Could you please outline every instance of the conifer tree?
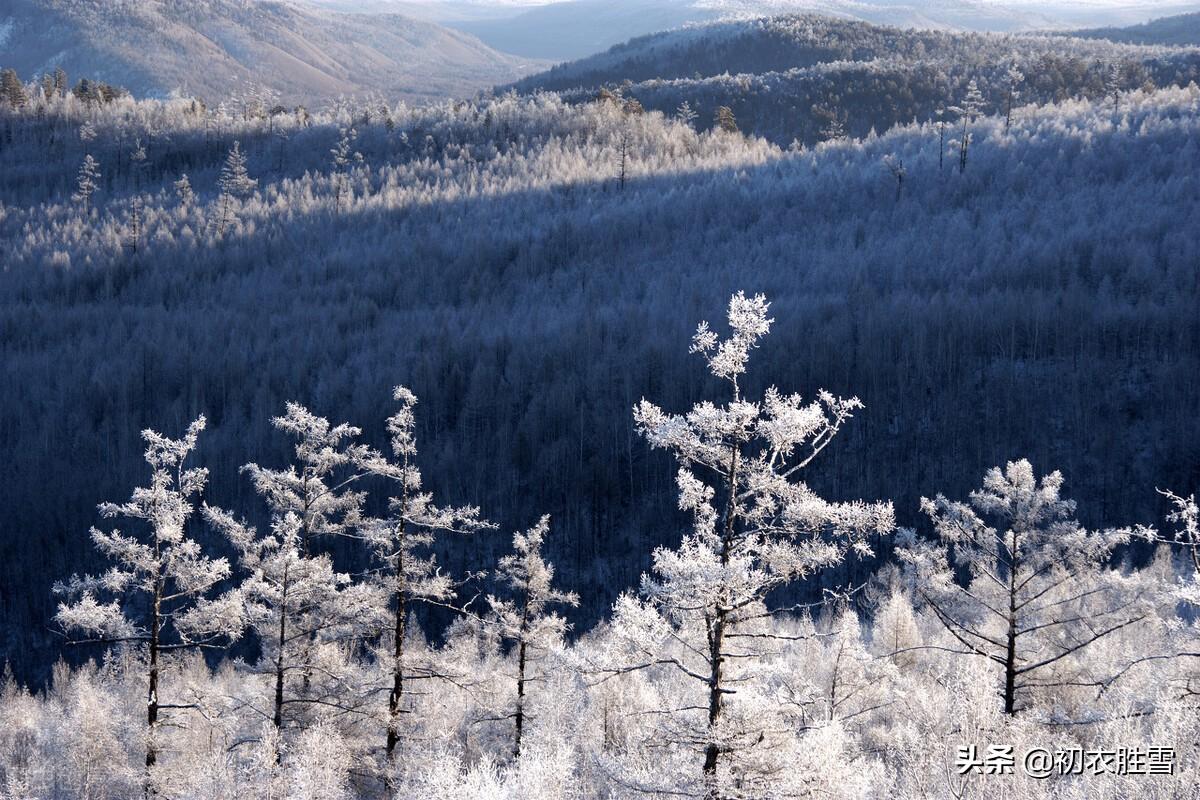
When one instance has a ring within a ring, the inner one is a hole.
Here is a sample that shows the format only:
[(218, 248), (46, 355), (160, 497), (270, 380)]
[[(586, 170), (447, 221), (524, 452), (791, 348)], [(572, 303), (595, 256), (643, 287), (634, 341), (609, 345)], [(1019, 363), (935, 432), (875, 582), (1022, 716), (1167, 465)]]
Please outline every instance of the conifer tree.
[(404, 709), (406, 682), (414, 670), (404, 649), (408, 616), (415, 604), (448, 605), (454, 598), (456, 582), (443, 571), (431, 551), (439, 534), (468, 534), (495, 527), (481, 518), (478, 507), (444, 507), (436, 505), (432, 493), (423, 490), (421, 473), (415, 462), (417, 454), (415, 407), (418, 399), (407, 387), (396, 386), (393, 396), (401, 407), (386, 420), (391, 446), (391, 458), (370, 450), (356, 451), (355, 466), (370, 475), (387, 480), (392, 488), (387, 516), (363, 518), (358, 532), (370, 548), (378, 566), (370, 575), (380, 616), (388, 622), (391, 650), (379, 653), (380, 661), (387, 664), (391, 685), (388, 697), (386, 752), (389, 761), (394, 760), (400, 738), (400, 720)]
[[(1000, 668), (1003, 711), (1011, 715), (1021, 710), (1029, 690), (1085, 680), (1076, 675), (1064, 677), (1054, 671), (1065, 660), (1111, 634), (1144, 618), (1134, 593), (1118, 573), (1104, 566), (1114, 549), (1130, 540), (1130, 530), (1087, 531), (1074, 520), (1075, 503), (1061, 498), (1062, 475), (1056, 471), (1037, 480), (1030, 462), (1022, 460), (988, 470), (981, 489), (971, 493), (969, 502), (922, 498), (922, 509), (932, 520), (940, 545), (919, 541), (908, 532), (899, 556), (915, 569), (921, 597), (956, 644), (952, 652), (967, 657), (984, 659)], [(965, 585), (955, 580), (956, 569), (969, 577)]]
[(553, 588), (554, 568), (543, 559), (541, 548), (549, 531), (550, 519), (548, 515), (542, 517), (536, 525), (525, 532), (513, 534), (513, 553), (502, 558), (497, 568), (497, 577), (511, 588), (515, 595), (514, 599), (498, 599), (492, 595), (488, 597), (493, 622), (498, 626), (501, 638), (514, 645), (516, 657), (516, 699), (514, 713), (514, 757), (520, 757), (522, 736), (527, 714), (527, 684), (540, 679), (529, 671), (537, 652), (545, 650), (560, 640), (568, 626), (565, 619), (547, 608), (552, 605), (578, 606), (578, 595)]
[[(145, 763), (149, 770), (157, 761), (159, 714), (160, 710), (190, 708), (191, 704), (161, 701), (159, 694), (160, 676), (164, 657), (191, 648), (205, 647), (237, 634), (239, 616), (234, 605), (208, 598), (213, 588), (230, 574), (228, 561), (206, 556), (197, 542), (186, 534), (194, 510), (193, 499), (201, 493), (207, 479), (207, 470), (185, 466), (206, 423), (203, 415), (190, 425), (183, 439), (173, 440), (147, 429), (142, 435), (148, 444), (144, 457), (152, 470), (150, 485), (135, 490), (130, 500), (122, 504), (105, 503), (100, 506), (102, 517), (122, 517), (146, 524), (145, 535), (90, 530), (95, 547), (115, 565), (101, 576), (76, 576), (55, 586), (55, 591), (69, 598), (59, 606), (55, 619), (64, 631), (81, 633), (87, 641), (140, 644), (146, 646), (148, 735)], [(106, 604), (97, 598), (108, 594), (115, 598)]]
[(736, 119), (732, 110), (726, 106), (719, 106), (715, 114), (714, 121), (717, 128), (722, 131), (728, 133), (735, 133), (739, 130)]
[(82, 205), (85, 218), (91, 207), (91, 199), (98, 189), (98, 181), (100, 177), (99, 166), (95, 159), (87, 153), (79, 171), (77, 181), (77, 190), (72, 197)]
[(219, 214), (217, 222), (217, 233), (222, 236), (232, 221), (235, 203), (249, 196), (257, 185), (257, 180), (250, 178), (246, 166), (246, 158), (240, 147), (240, 142), (235, 140), (223, 166), (218, 181), (219, 191)]
[(7, 68), (0, 71), (0, 101), (7, 103), (12, 109), (22, 109), (27, 105), (29, 97), (25, 86), (14, 69)]
[[(862, 405), (858, 398), (842, 399), (822, 390), (811, 403), (771, 387), (759, 402), (745, 398), (741, 385), (750, 355), (771, 327), (766, 298), (737, 293), (728, 304), (729, 337), (722, 340), (702, 322), (690, 349), (704, 358), (712, 375), (725, 384), (729, 397), (723, 406), (705, 400), (683, 415), (671, 415), (644, 399), (633, 410), (638, 429), (651, 445), (669, 450), (678, 462), (679, 507), (692, 515), (693, 525), (677, 549), (656, 549), (652, 575), (643, 576), (641, 602), (627, 595), (617, 602), (614, 624), (641, 660), (624, 670), (668, 664), (699, 685), (705, 700), (672, 715), (675, 740), (702, 750), (702, 790), (708, 797), (721, 797), (729, 781), (751, 768), (741, 760), (773, 727), (761, 713), (729, 708), (734, 689), (775, 637), (764, 625), (776, 612), (765, 603), (771, 591), (814, 576), (843, 562), (850, 554), (870, 555), (869, 536), (891, 532), (894, 515), (890, 504), (832, 503), (823, 499), (798, 478)], [(690, 709), (702, 709), (699, 720)]]

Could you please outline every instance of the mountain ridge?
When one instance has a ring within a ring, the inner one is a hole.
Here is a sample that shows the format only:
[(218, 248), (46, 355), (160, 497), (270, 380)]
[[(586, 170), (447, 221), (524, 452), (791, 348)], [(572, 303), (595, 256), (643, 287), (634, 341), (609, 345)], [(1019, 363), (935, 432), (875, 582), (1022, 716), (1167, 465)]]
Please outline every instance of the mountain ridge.
[(466, 95), (504, 81), (516, 79), (537, 66), (532, 60), (499, 53), (468, 34), (397, 14), (339, 13), (297, 1), (181, 0), (13, 0), (7, 13), (0, 13), (0, 28), (9, 32), (0, 43), (0, 63), (28, 77), (62, 67), (72, 76), (88, 77), (125, 87), (139, 96), (164, 96), (175, 89), (217, 101), (238, 84), (262, 84), (286, 102), (308, 102), (349, 94), (377, 93), (394, 98), (424, 99)]

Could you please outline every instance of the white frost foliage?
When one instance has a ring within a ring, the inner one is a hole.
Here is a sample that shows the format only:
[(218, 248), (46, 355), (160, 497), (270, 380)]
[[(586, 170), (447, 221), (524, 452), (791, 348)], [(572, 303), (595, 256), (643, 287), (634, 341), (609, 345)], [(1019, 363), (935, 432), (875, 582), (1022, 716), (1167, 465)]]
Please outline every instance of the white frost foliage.
[(250, 178), (246, 164), (246, 155), (241, 151), (240, 141), (234, 141), (220, 173), (219, 182), (220, 191), (224, 194), (233, 197), (243, 199), (249, 196), (257, 186), (257, 180)]
[(333, 725), (319, 724), (303, 731), (289, 753), (288, 760), (287, 800), (351, 800), (349, 774), (351, 766), (350, 753), (340, 732)]
[[(207, 469), (185, 467), (207, 422), (203, 416), (194, 421), (180, 440), (171, 439), (147, 428), (142, 434), (146, 442), (145, 461), (152, 469), (150, 485), (135, 489), (130, 500), (124, 504), (105, 503), (100, 506), (102, 517), (123, 517), (143, 524), (147, 531), (141, 537), (114, 530), (106, 532), (92, 527), (90, 536), (97, 549), (114, 565), (100, 576), (74, 576), (54, 588), (69, 599), (60, 605), (56, 619), (65, 630), (78, 632), (90, 638), (113, 640), (143, 640), (172, 628), (182, 644), (204, 643), (235, 633), (222, 609), (210, 605), (206, 594), (231, 573), (227, 560), (210, 558), (203, 553), (198, 543), (186, 536), (187, 525), (195, 510), (194, 500), (202, 491), (208, 479)], [(119, 600), (129, 593), (147, 595), (154, 606), (162, 605), (153, 617), (127, 618)], [(106, 604), (97, 600), (97, 595), (106, 593), (118, 596)]]
[(750, 350), (757, 346), (758, 341), (768, 333), (774, 320), (767, 317), (769, 304), (761, 293), (749, 299), (740, 291), (729, 301), (728, 320), (733, 335), (721, 342), (716, 334), (709, 329), (707, 322), (701, 322), (693, 338), (690, 352), (702, 354), (706, 359), (713, 374), (736, 383), (738, 377), (745, 372)]

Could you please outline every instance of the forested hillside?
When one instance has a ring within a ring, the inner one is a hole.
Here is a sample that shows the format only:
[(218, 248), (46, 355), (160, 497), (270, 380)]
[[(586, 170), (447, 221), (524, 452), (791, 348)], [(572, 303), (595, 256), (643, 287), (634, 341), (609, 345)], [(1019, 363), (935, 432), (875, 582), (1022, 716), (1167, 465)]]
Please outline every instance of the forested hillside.
[(686, 102), (702, 128), (712, 126), (719, 107), (729, 107), (742, 131), (766, 137), (783, 147), (795, 140), (808, 145), (844, 134), (860, 137), (907, 122), (937, 120), (938, 112), (959, 104), (974, 80), (991, 113), (1004, 113), (1011, 105), (1042, 104), (1079, 96), (1099, 98), (1112, 90), (1187, 84), (1200, 78), (1200, 49), (1133, 46), (1057, 36), (975, 34), (893, 28), (808, 15), (719, 23), (641, 37), (596, 56), (555, 67), (514, 84), (523, 93), (550, 89), (573, 101), (588, 102), (605, 87), (637, 100), (645, 107), (670, 114)]
[(1075, 36), (1104, 39), (1116, 42), (1147, 45), (1200, 45), (1200, 13), (1192, 13), (1159, 18), (1142, 24), (1123, 27), (1096, 28), (1076, 32)]
[[(206, 498), (263, 522), (242, 463), (283, 464), (290, 447), (268, 425), (287, 399), (364, 427), (363, 442), (384, 442), (381, 400), (400, 382), (424, 398), (418, 427), (427, 479), (450, 502), (476, 504), (504, 529), (515, 530), (550, 512), (557, 532), (546, 545), (563, 584), (581, 596), (570, 617), (585, 628), (645, 569), (654, 544), (677, 541), (681, 527), (668, 460), (639, 444), (628, 411), (643, 395), (680, 409), (708, 388), (676, 354), (717, 299), (741, 288), (770, 293), (779, 322), (746, 389), (777, 383), (811, 396), (819, 388), (860, 396), (866, 405), (811, 481), (831, 498), (892, 499), (901, 524), (916, 523), (920, 495), (965, 493), (985, 468), (1021, 455), (1043, 470), (1062, 469), (1086, 525), (1152, 523), (1165, 511), (1155, 486), (1186, 489), (1200, 482), (1196, 229), (1200, 229), (1196, 87), (1020, 108), (1011, 118), (967, 115), (947, 126), (912, 124), (864, 141), (841, 140), (794, 152), (722, 129), (700, 133), (680, 121), (611, 100), (570, 105), (549, 94), (424, 107), (344, 105), (321, 114), (233, 115), (182, 101), (89, 100), (25, 85), (23, 106), (0, 111), (0, 343), (7, 378), (0, 387), (0, 602), (7, 620), (2, 655), (30, 679), (41, 677), (60, 648), (44, 627), (55, 605), (45, 588), (56, 576), (95, 568), (86, 536), (97, 502), (122, 495), (141, 473), (140, 428), (178, 431), (202, 412), (209, 422), (197, 460), (212, 471)], [(445, 543), (443, 561), (457, 572), (483, 568), (505, 548), (503, 536)], [(821, 579), (832, 585), (863, 578), (872, 564), (852, 562)]]
[(325, 102), (343, 94), (379, 94), (391, 100), (435, 98), (466, 94), (524, 75), (537, 64), (494, 51), (470, 35), (396, 14), (333, 13), (305, 3), (274, 0), (7, 0), (0, 9), (0, 63), (25, 75), (52, 73), (55, 68), (128, 89), (138, 96), (164, 97), (175, 91), (217, 103), (253, 89), (290, 104)]

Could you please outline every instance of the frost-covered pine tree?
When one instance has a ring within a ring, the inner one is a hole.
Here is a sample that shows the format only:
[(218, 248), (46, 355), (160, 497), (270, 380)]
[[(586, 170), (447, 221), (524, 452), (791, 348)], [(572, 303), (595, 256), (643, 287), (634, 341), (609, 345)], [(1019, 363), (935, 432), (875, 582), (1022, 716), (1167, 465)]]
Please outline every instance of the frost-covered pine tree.
[(379, 567), (370, 573), (381, 615), (389, 624), (391, 649), (379, 652), (380, 661), (388, 665), (391, 686), (388, 697), (386, 753), (389, 761), (394, 759), (400, 738), (406, 678), (410, 676), (411, 669), (404, 649), (408, 616), (415, 604), (447, 605), (454, 599), (456, 582), (442, 570), (432, 552), (437, 536), (443, 533), (466, 534), (495, 527), (481, 518), (477, 507), (443, 507), (436, 505), (432, 494), (423, 490), (421, 473), (415, 462), (417, 454), (415, 407), (418, 399), (408, 388), (397, 385), (392, 396), (401, 406), (387, 421), (387, 430), (391, 438), (391, 460), (374, 451), (358, 451), (355, 457), (357, 467), (370, 475), (386, 479), (394, 488), (388, 503), (388, 515), (377, 518), (366, 518), (359, 524), (359, 533), (370, 548)]
[(97, 182), (100, 177), (99, 164), (90, 154), (86, 154), (77, 176), (77, 189), (72, 198), (82, 205), (84, 217), (88, 215), (91, 205), (91, 199), (99, 187)]
[(685, 101), (678, 106), (675, 115), (676, 120), (682, 124), (690, 128), (694, 128), (695, 122), (698, 118), (698, 114), (692, 107), (689, 102)]
[(185, 172), (173, 185), (175, 190), (176, 195), (181, 205), (188, 206), (194, 201), (195, 196), (189, 180), (188, 176)]
[[(272, 419), (272, 426), (296, 439), (294, 463), (282, 469), (268, 469), (251, 462), (241, 469), (251, 477), (257, 491), (265, 500), (274, 518), (295, 517), (303, 555), (311, 555), (314, 539), (324, 536), (345, 534), (356, 525), (364, 497), (363, 493), (349, 491), (349, 487), (363, 476), (356, 468), (356, 457), (364, 451), (350, 442), (362, 433), (360, 429), (345, 423), (334, 426), (327, 419), (315, 415), (300, 404), (289, 402), (284, 415)], [(339, 476), (339, 472), (347, 469), (351, 474)]]
[(498, 627), (501, 639), (514, 645), (516, 661), (516, 699), (512, 715), (514, 720), (514, 757), (520, 757), (522, 736), (527, 713), (527, 684), (540, 679), (529, 671), (537, 655), (560, 641), (568, 626), (566, 620), (555, 612), (547, 610), (553, 605), (577, 606), (578, 595), (553, 588), (554, 566), (545, 561), (540, 550), (550, 529), (550, 518), (546, 514), (528, 531), (513, 534), (513, 554), (502, 557), (497, 568), (497, 578), (510, 587), (514, 595), (511, 600), (488, 596), (492, 622)]
[(1014, 61), (1008, 68), (1006, 72), (1005, 122), (1004, 127), (1005, 135), (1010, 131), (1012, 113), (1019, 91), (1020, 85), (1024, 82), (1025, 76), (1018, 68)]
[(250, 195), (257, 185), (257, 180), (250, 178), (246, 166), (246, 158), (240, 147), (240, 142), (235, 140), (223, 166), (218, 180), (219, 194), (219, 213), (217, 223), (217, 233), (222, 236), (232, 221), (235, 204)]
[(239, 563), (249, 576), (235, 592), (245, 604), (247, 623), (253, 627), (263, 645), (262, 671), (270, 674), (273, 681), (272, 722), (276, 728), (284, 728), (286, 707), (310, 703), (314, 673), (325, 686), (320, 690), (325, 697), (337, 695), (350, 701), (358, 695), (348, 689), (354, 680), (343, 660), (340, 645), (373, 624), (373, 608), (366, 587), (351, 584), (349, 576), (335, 571), (330, 556), (313, 552), (319, 537), (347, 534), (359, 523), (364, 494), (347, 490), (362, 472), (338, 473), (353, 464), (357, 450), (349, 445), (360, 430), (344, 423), (335, 426), (296, 403), (287, 403), (285, 415), (272, 419), (274, 427), (296, 438), (295, 463), (283, 469), (268, 469), (252, 463), (243, 467), (271, 511), (271, 532), (261, 536), (227, 511), (205, 506), (206, 518), (229, 539), (239, 553)]
[(335, 213), (340, 213), (342, 200), (349, 192), (349, 170), (351, 166), (362, 162), (363, 158), (361, 153), (353, 150), (353, 146), (358, 134), (354, 128), (342, 129), (339, 141), (330, 152), (332, 157), (332, 173), (331, 178), (334, 185), (335, 195)]
[[(147, 443), (145, 458), (152, 471), (150, 485), (136, 489), (126, 504), (103, 503), (99, 510), (104, 517), (122, 517), (144, 523), (145, 532), (141, 535), (90, 530), (95, 547), (114, 564), (103, 576), (76, 576), (55, 586), (55, 591), (68, 597), (59, 607), (55, 620), (66, 632), (82, 634), (85, 641), (138, 644), (146, 647), (148, 736), (145, 766), (153, 767), (157, 759), (160, 710), (190, 708), (190, 704), (162, 701), (159, 696), (159, 678), (165, 657), (187, 649), (208, 646), (236, 634), (239, 616), (229, 602), (209, 600), (210, 591), (230, 574), (228, 561), (205, 556), (199, 544), (186, 533), (194, 511), (193, 499), (201, 493), (208, 477), (205, 468), (188, 468), (185, 463), (193, 451), (206, 420), (202, 416), (190, 425), (183, 439), (173, 440), (147, 429), (142, 434)], [(115, 598), (105, 604), (100, 598), (106, 594)]]
[[(1072, 657), (1107, 636), (1144, 618), (1133, 583), (1105, 565), (1115, 548), (1130, 541), (1130, 530), (1087, 531), (1074, 519), (1075, 503), (1061, 498), (1062, 476), (1057, 470), (1039, 480), (1026, 459), (988, 470), (981, 489), (972, 492), (968, 503), (951, 501), (942, 496), (922, 499), (922, 509), (931, 519), (940, 544), (920, 542), (908, 531), (899, 555), (915, 572), (921, 597), (954, 642), (949, 651), (965, 657), (986, 659), (1000, 670), (1003, 712), (1011, 715), (1029, 704), (1026, 695), (1033, 689), (1092, 682), (1103, 665), (1087, 663)], [(956, 573), (968, 576), (965, 584), (956, 580)]]
[[(248, 577), (228, 596), (228, 603), (241, 602), (246, 625), (253, 629), (261, 645), (262, 654), (257, 671), (271, 678), (270, 720), (275, 729), (282, 731), (295, 720), (288, 710), (295, 706), (319, 705), (342, 712), (355, 712), (354, 675), (342, 659), (337, 645), (353, 633), (371, 624), (372, 608), (365, 593), (351, 583), (350, 576), (336, 571), (328, 554), (314, 556), (305, 554), (303, 527), (298, 516), (290, 512), (274, 516), (270, 532), (260, 536), (255, 529), (225, 510), (206, 506), (203, 513), (210, 524), (225, 535), (238, 553), (238, 563)], [(315, 692), (311, 684), (315, 666), (319, 666), (320, 692)]]
[(959, 147), (959, 161), (960, 173), (964, 172), (967, 164), (969, 149), (972, 137), (971, 126), (982, 111), (985, 101), (975, 79), (971, 79), (968, 84), (962, 105), (952, 109), (961, 119), (963, 124)]
[(833, 503), (820, 498), (799, 477), (863, 404), (856, 398), (843, 399), (821, 390), (812, 402), (770, 387), (760, 401), (744, 398), (741, 383), (750, 355), (772, 324), (764, 296), (747, 297), (739, 291), (728, 304), (729, 337), (722, 340), (702, 322), (690, 350), (703, 356), (712, 375), (725, 383), (729, 395), (723, 406), (705, 400), (683, 415), (669, 414), (644, 399), (633, 410), (638, 429), (654, 447), (670, 450), (678, 462), (679, 506), (693, 516), (693, 526), (677, 549), (656, 549), (652, 574), (643, 577), (640, 600), (624, 595), (615, 606), (614, 627), (636, 662), (623, 670), (669, 665), (693, 683), (698, 695), (681, 710), (667, 710), (668, 735), (678, 744), (700, 749), (702, 792), (719, 797), (730, 780), (754, 780), (747, 754), (777, 731), (760, 704), (739, 706), (736, 693), (776, 639), (769, 625), (775, 612), (765, 601), (772, 591), (839, 565), (852, 553), (870, 555), (869, 536), (890, 533), (895, 521), (891, 504)]
[(1124, 84), (1123, 69), (1121, 64), (1116, 61), (1112, 61), (1108, 66), (1105, 76), (1105, 80), (1104, 87), (1106, 96), (1112, 99), (1114, 112), (1119, 110), (1122, 88)]

